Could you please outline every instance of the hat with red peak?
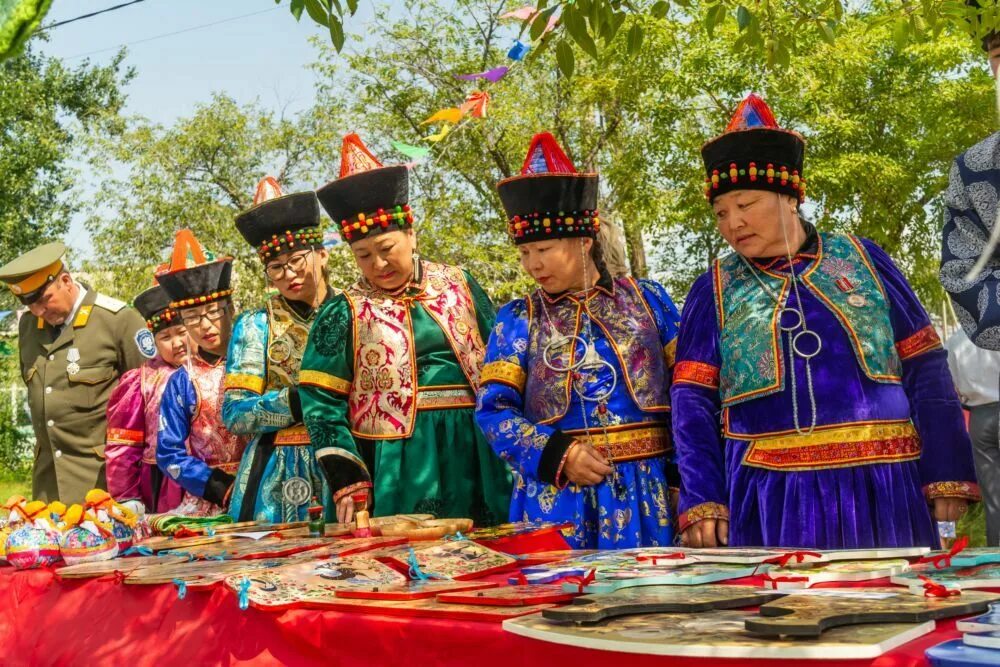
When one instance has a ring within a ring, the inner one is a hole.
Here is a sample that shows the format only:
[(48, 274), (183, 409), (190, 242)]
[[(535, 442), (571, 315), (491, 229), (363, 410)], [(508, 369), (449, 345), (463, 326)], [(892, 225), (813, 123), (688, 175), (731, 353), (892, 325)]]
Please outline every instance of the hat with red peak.
[(597, 205), (599, 179), (596, 173), (579, 173), (551, 133), (543, 132), (533, 137), (521, 170), (521, 174), (500, 181), (496, 187), (508, 218), (508, 233), (516, 245), (547, 239), (585, 237), (595, 237), (599, 228)]
[(172, 301), (168, 306), (172, 309), (188, 308), (230, 297), (233, 291), (231, 287), (232, 257), (215, 258), (212, 253), (205, 251), (190, 229), (184, 229), (177, 232), (168, 271), (157, 274), (157, 280), (167, 293)]
[(338, 178), (319, 188), (316, 192), (319, 202), (338, 226), (344, 239), (351, 244), (372, 235), (413, 227), (413, 217), (408, 202), (408, 168), (404, 165), (384, 166), (368, 149), (357, 134), (352, 133), (345, 136), (342, 143), (340, 174)]
[(308, 248), (322, 248), (322, 232), (320, 228), (319, 206), (314, 192), (310, 191), (284, 194), (278, 181), (273, 176), (266, 176), (259, 183), (256, 189), (253, 206), (237, 216), (235, 221), (237, 229), (247, 242), (256, 249), (261, 260), (265, 262), (280, 254)]
[(729, 191), (747, 189), (772, 191), (792, 196), (801, 201), (805, 194), (805, 181), (802, 176), (805, 142), (799, 133), (779, 127), (767, 102), (752, 92), (739, 105), (723, 133), (705, 144), (701, 150), (706, 172), (706, 195), (710, 200)]

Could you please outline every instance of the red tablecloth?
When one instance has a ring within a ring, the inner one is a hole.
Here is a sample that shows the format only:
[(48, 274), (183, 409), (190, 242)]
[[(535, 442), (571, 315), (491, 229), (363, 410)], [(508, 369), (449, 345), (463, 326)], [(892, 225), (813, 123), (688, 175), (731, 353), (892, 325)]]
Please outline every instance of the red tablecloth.
[[(547, 643), (502, 632), (500, 624), (301, 610), (272, 613), (239, 609), (234, 595), (221, 587), (203, 592), (191, 591), (180, 601), (175, 586), (136, 586), (120, 584), (111, 579), (59, 581), (50, 570), (16, 571), (0, 569), (0, 666), (17, 667), (24, 665), (73, 665), (129, 667), (250, 664), (269, 665), (397, 665), (487, 667), (626, 664), (632, 667), (651, 665), (698, 666), (773, 665), (779, 660), (703, 660), (604, 652)], [(939, 622), (936, 631), (872, 661), (815, 661), (817, 667), (872, 665), (880, 667), (907, 667), (925, 664), (923, 655), (925, 648), (959, 636), (952, 621)], [(733, 583), (761, 583), (742, 579)], [(788, 661), (783, 664), (801, 664), (805, 661)], [(889, 585), (883, 580), (872, 585)]]

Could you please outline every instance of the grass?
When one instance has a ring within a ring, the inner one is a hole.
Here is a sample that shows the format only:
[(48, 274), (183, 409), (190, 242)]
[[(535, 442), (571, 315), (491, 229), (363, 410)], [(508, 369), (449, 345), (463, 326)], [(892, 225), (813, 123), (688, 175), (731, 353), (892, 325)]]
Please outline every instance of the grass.
[(0, 479), (0, 504), (13, 495), (21, 495), (29, 499), (31, 494), (31, 484), (30, 480), (7, 479)]

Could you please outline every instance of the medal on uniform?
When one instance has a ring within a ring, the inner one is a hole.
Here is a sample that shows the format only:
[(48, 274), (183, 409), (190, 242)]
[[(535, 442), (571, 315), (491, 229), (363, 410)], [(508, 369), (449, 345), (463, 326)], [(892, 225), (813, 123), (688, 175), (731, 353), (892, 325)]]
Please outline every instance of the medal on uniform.
[(309, 480), (301, 477), (292, 477), (284, 482), (282, 486), (282, 496), (286, 503), (295, 506), (301, 506), (310, 500), (312, 496), (312, 485)]
[(72, 347), (67, 352), (67, 373), (70, 375), (75, 375), (79, 373), (81, 369), (79, 364), (80, 356), (79, 348)]
[(862, 295), (857, 293), (849, 294), (847, 300), (850, 305), (856, 307), (864, 307), (867, 302), (866, 298)]

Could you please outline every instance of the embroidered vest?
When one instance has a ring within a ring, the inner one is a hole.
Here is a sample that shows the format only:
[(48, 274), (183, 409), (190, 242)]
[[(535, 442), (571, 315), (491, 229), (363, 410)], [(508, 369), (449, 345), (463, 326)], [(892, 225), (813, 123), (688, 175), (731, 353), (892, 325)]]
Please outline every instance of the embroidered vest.
[(140, 391), (143, 399), (145, 426), (145, 445), (142, 458), (143, 462), (147, 464), (156, 465), (156, 451), (160, 404), (163, 392), (167, 381), (176, 368), (167, 363), (158, 356), (143, 365), (140, 371)]
[[(770, 295), (766, 293), (738, 254), (733, 253), (714, 262), (713, 271), (717, 311), (719, 317), (721, 366), (719, 384), (722, 406), (729, 406), (782, 391), (784, 387), (787, 344), (778, 327), (779, 309)], [(848, 336), (859, 367), (872, 381), (890, 384), (901, 384), (902, 365), (895, 347), (895, 338), (884, 288), (865, 250), (855, 237), (841, 234), (819, 234), (818, 257), (800, 276), (800, 287), (809, 290), (833, 314)], [(757, 269), (757, 275), (784, 304), (792, 285), (789, 277)], [(854, 306), (847, 300), (852, 294), (863, 298), (862, 307)], [(852, 285), (850, 292), (842, 290), (836, 282), (845, 278)]]
[(279, 295), (273, 295), (266, 304), (268, 319), (267, 368), (266, 389), (280, 389), (298, 383), (298, 375), (311, 326), (315, 319), (315, 312), (308, 320), (304, 320), (294, 313), (283, 298)]
[(234, 474), (245, 447), (245, 438), (231, 433), (224, 427), (221, 414), (224, 392), (225, 363), (221, 362), (213, 366), (196, 357), (189, 366), (189, 376), (194, 386), (197, 398), (196, 412), (192, 418), (187, 445), (188, 452), (204, 461), (211, 466)]
[(349, 394), (349, 415), (354, 435), (368, 438), (405, 438), (412, 434), (416, 413), (417, 371), (410, 308), (418, 304), (424, 308), (444, 333), (472, 389), (477, 388), (486, 346), (480, 334), (473, 297), (460, 268), (423, 261), (422, 266), (422, 288), (417, 294), (395, 297), (360, 282), (344, 291), (353, 313), (354, 337), (354, 377)]
[[(617, 357), (617, 365), (620, 370), (619, 383), (624, 384), (636, 405), (643, 411), (661, 412), (669, 409), (668, 387), (666, 380), (666, 364), (655, 320), (641, 292), (640, 286), (631, 278), (617, 278), (614, 283), (613, 296), (599, 290), (588, 301), (588, 311), (595, 327), (601, 331)], [(583, 299), (568, 297), (553, 303), (542, 303), (544, 297), (536, 291), (530, 297), (528, 357), (531, 361), (524, 393), (526, 398), (525, 415), (533, 423), (553, 423), (564, 417), (570, 405), (571, 387), (571, 374), (552, 370), (542, 361), (545, 348), (553, 337), (581, 334)], [(566, 351), (552, 360), (557, 365), (571, 366), (576, 360), (566, 358), (572, 353), (566, 345)]]

